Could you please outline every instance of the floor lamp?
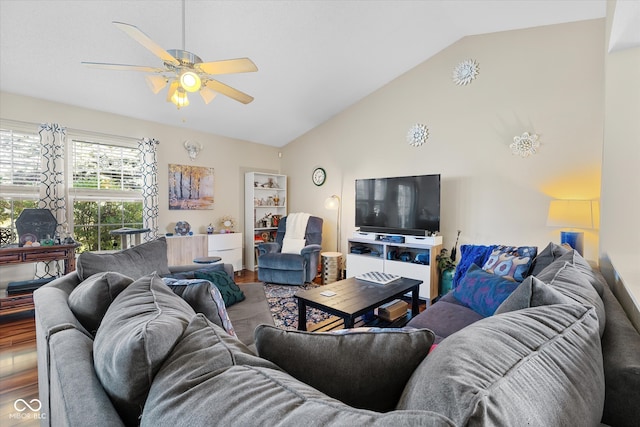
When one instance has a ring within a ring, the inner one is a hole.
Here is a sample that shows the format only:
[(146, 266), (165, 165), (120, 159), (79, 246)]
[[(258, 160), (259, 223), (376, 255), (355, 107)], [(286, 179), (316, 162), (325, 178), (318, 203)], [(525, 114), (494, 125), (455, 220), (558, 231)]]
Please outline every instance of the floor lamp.
[(340, 211), (341, 205), (339, 196), (333, 195), (325, 200), (324, 205), (326, 209), (331, 210), (337, 210), (336, 232), (337, 246), (337, 252), (340, 252), (340, 217), (341, 219)]
[[(597, 209), (597, 203), (587, 200), (554, 200), (550, 203), (547, 221), (547, 226), (586, 229), (593, 229), (595, 224), (594, 221), (594, 210)], [(571, 230), (569, 231), (561, 231), (561, 244), (567, 244), (573, 248), (582, 256), (584, 249), (584, 232), (580, 231)]]

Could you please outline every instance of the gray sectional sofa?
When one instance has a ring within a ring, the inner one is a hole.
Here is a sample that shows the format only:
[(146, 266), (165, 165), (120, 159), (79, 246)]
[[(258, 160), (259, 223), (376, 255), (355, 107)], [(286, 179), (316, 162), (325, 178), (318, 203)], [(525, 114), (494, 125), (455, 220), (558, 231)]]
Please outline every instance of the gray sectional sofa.
[[(620, 347), (622, 338), (634, 352), (637, 336), (624, 327), (618, 311), (610, 315), (605, 291), (606, 326), (601, 340), (601, 314), (598, 307), (580, 302), (542, 295), (550, 285), (531, 281), (498, 314), (480, 319), (439, 341), (434, 350), (435, 333), (426, 328), (348, 330), (331, 333), (284, 331), (266, 323), (255, 329), (254, 340), (235, 337), (220, 307), (209, 297), (211, 289), (201, 283), (202, 290), (172, 290), (158, 274), (172, 274), (156, 257), (145, 265), (145, 244), (134, 253), (121, 253), (104, 261), (91, 255), (78, 259), (78, 271), (47, 284), (35, 293), (39, 380), (44, 425), (172, 425), (240, 425), (413, 425), (436, 426), (473, 425), (577, 425), (599, 425), (607, 406), (623, 412), (622, 421), (637, 413), (637, 381), (637, 372), (632, 365), (638, 353), (606, 355)], [(196, 305), (191, 296), (211, 302), (209, 308)], [(615, 378), (619, 387), (610, 387), (609, 378)], [(228, 316), (237, 331), (232, 313)]]

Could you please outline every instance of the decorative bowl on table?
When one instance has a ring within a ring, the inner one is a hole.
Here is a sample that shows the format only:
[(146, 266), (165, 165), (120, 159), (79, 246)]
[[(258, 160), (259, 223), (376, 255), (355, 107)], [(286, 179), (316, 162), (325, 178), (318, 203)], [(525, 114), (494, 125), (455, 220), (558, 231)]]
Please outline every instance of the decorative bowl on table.
[(189, 223), (185, 221), (178, 221), (174, 229), (176, 234), (181, 236), (185, 236), (189, 234), (191, 228)]

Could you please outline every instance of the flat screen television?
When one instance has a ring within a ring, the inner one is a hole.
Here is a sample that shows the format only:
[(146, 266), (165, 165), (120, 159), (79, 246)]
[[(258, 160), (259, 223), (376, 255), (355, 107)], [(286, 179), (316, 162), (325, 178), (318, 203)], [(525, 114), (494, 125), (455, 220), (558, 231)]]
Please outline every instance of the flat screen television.
[(355, 226), (363, 232), (367, 232), (412, 235), (427, 235), (440, 230), (440, 174), (381, 178), (356, 179), (355, 212)]

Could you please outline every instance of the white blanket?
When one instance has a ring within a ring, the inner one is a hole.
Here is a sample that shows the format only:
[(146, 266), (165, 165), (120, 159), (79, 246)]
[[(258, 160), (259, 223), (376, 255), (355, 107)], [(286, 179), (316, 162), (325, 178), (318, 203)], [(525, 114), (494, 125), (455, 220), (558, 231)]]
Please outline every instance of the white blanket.
[(283, 239), (283, 243), (281, 253), (295, 253), (299, 254), (306, 242), (305, 237), (308, 219), (311, 215), (308, 213), (292, 213), (287, 216), (285, 235)]

